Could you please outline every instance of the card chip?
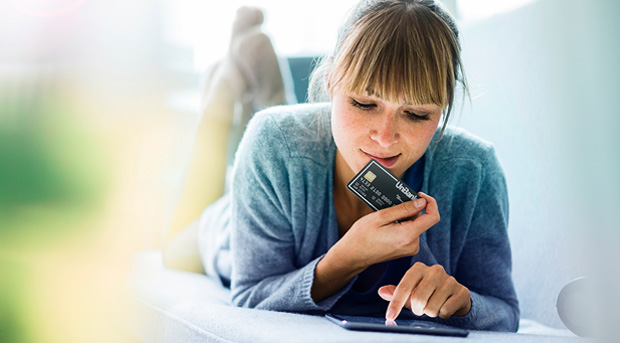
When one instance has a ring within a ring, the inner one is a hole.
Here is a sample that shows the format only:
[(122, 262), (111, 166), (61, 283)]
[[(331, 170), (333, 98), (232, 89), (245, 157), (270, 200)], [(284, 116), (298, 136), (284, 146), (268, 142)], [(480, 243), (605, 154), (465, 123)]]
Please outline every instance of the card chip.
[(370, 182), (373, 182), (375, 180), (376, 176), (372, 171), (368, 171), (365, 175), (364, 178)]

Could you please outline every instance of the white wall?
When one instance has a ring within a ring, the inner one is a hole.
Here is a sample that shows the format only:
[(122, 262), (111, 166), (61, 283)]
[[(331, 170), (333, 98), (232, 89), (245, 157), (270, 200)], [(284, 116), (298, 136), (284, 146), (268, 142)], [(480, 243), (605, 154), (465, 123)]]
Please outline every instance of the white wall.
[[(555, 309), (556, 298), (563, 285), (581, 275), (593, 275), (598, 269), (615, 276), (618, 272), (620, 241), (617, 228), (619, 207), (614, 195), (618, 190), (619, 160), (618, 147), (620, 71), (620, 30), (616, 20), (620, 11), (620, 5), (613, 1), (540, 0), (523, 8), (485, 20), (472, 26), (461, 28), (464, 53), (464, 63), (474, 98), (472, 106), (466, 106), (459, 120), (453, 122), (493, 142), (506, 172), (511, 202), (510, 227), (514, 261), (514, 278), (520, 292), (522, 317), (535, 318), (549, 325), (563, 327)], [(608, 255), (599, 254), (602, 244), (608, 248)], [(600, 263), (604, 266), (600, 269), (592, 267)], [(605, 301), (618, 301), (617, 297)]]

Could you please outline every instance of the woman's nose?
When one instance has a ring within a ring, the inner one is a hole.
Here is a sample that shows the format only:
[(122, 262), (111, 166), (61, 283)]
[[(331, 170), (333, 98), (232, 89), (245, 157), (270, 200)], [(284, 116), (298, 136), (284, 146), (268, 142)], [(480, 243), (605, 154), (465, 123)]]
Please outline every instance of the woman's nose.
[(376, 121), (373, 125), (371, 129), (371, 139), (377, 142), (382, 148), (387, 148), (396, 143), (400, 137), (398, 130), (398, 126), (397, 119), (395, 113), (383, 113)]

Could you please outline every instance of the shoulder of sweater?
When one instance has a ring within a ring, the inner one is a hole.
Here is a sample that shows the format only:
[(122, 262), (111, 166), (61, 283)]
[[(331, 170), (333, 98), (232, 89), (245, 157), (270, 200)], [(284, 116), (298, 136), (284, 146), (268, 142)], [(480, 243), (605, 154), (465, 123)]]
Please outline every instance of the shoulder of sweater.
[(438, 129), (429, 147), (430, 153), (435, 149), (434, 153), (432, 153), (434, 162), (458, 159), (467, 159), (475, 161), (481, 164), (486, 164), (486, 161), (495, 156), (493, 144), (461, 128), (448, 126), (445, 130), (438, 144), (437, 142), (440, 130)]
[(330, 126), (330, 114), (331, 108), (329, 103), (318, 103), (314, 104), (300, 104), (271, 107), (256, 113), (250, 122), (246, 133), (252, 140), (260, 139), (264, 148), (274, 148), (284, 145), (287, 151), (273, 151), (278, 154), (285, 154), (290, 158), (303, 158), (312, 160), (320, 164), (325, 164), (325, 158), (334, 147)]

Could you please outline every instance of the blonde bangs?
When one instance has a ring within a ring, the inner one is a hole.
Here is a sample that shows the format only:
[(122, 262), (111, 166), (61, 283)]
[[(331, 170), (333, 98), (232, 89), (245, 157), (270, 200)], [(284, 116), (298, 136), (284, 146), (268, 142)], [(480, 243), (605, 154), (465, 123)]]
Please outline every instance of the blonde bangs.
[(411, 104), (435, 104), (450, 111), (452, 104), (457, 75), (456, 66), (460, 65), (458, 41), (448, 26), (434, 13), (423, 6), (408, 4), (406, 14), (402, 15), (402, 9), (395, 6), (387, 6), (360, 19), (343, 42), (339, 54), (335, 56), (331, 79), (332, 87), (339, 85), (344, 91), (354, 94), (362, 94), (369, 93), (391, 102), (404, 101)]

